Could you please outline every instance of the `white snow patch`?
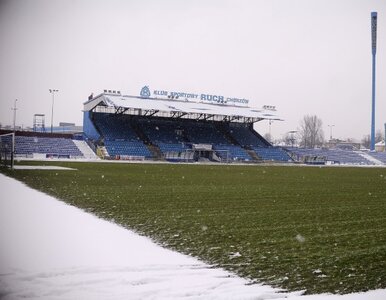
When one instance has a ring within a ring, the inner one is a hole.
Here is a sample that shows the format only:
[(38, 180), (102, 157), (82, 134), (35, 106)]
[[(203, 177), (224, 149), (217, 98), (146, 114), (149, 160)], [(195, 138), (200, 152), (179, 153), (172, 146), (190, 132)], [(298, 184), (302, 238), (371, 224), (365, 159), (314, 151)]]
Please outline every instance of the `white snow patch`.
[(0, 174), (1, 195), (0, 200), (0, 296), (1, 300), (16, 299), (175, 299), (187, 298), (194, 299), (266, 299), (279, 297), (278, 290), (268, 286), (256, 285), (248, 285), (249, 282), (221, 269), (216, 269), (195, 259), (160, 247), (149, 240), (114, 224), (104, 221), (42, 193), (27, 187), (24, 184)]
[(20, 165), (16, 165), (15, 164), (14, 169), (19, 170), (75, 170), (77, 169), (67, 167), (57, 166), (36, 166)]
[(301, 243), (304, 243), (306, 239), (305, 238), (305, 237), (300, 234), (297, 234), (295, 237), (296, 240)]
[(234, 252), (236, 253), (231, 253), (229, 256), (230, 259), (237, 258), (237, 257), (241, 257), (242, 255), (241, 256), (240, 252)]

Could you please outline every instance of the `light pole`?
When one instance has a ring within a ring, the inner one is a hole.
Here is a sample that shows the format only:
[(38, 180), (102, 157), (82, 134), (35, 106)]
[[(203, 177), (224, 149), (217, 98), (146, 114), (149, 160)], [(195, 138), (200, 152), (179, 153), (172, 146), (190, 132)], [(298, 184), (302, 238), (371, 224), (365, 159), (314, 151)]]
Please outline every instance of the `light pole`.
[(49, 91), (52, 95), (52, 106), (51, 121), (51, 133), (53, 133), (53, 119), (54, 105), (54, 101), (55, 93), (59, 91), (60, 90), (54, 89), (49, 89)]
[(330, 129), (330, 141), (332, 141), (332, 128), (336, 125), (328, 125), (328, 126)]
[(17, 99), (15, 99), (14, 102), (14, 107), (11, 109), (14, 111), (13, 118), (13, 131), (15, 134), (16, 126), (15, 128), (16, 120), (16, 116), (17, 106), (16, 108)]
[(295, 139), (294, 134), (298, 132), (296, 130), (292, 130), (288, 132), (290, 134), (290, 138), (292, 149), (294, 146)]
[(371, 12), (371, 23), (372, 55), (372, 100), (371, 121), (371, 133), (370, 150), (373, 151), (375, 150), (375, 100), (376, 86), (375, 88), (376, 82), (376, 50), (377, 28), (377, 12)]
[(13, 129), (12, 142), (11, 159), (11, 169), (13, 170), (14, 165), (15, 147), (15, 140), (16, 122), (16, 116), (17, 106), (16, 108), (17, 99), (14, 100), (14, 104), (13, 111), (14, 111), (13, 118)]

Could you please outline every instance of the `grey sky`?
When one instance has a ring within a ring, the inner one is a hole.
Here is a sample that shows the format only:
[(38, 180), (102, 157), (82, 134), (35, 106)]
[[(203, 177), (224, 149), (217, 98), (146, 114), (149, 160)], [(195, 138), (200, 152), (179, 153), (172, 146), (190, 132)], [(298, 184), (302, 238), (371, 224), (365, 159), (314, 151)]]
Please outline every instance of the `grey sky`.
[[(321, 0), (211, 1), (207, 0), (177, 1), (116, 0), (108, 1), (21, 0), (9, 1), (0, 0), (0, 122), (4, 125), (12, 123), (12, 109), (14, 99), (18, 98), (17, 125), (32, 126), (33, 114), (42, 113), (46, 115), (46, 127), (51, 123), (51, 96), (47, 89), (54, 88), (60, 90), (55, 100), (54, 126), (61, 121), (82, 124), (82, 104), (90, 93), (98, 94), (104, 89), (121, 90), (124, 94), (138, 95), (142, 86), (149, 85), (151, 89), (215, 94), (250, 99), (252, 106), (275, 105), (285, 122), (275, 122), (270, 126), (275, 139), (297, 127), (304, 114), (317, 114), (323, 121), (326, 138), (329, 134), (328, 124), (334, 124), (333, 135), (340, 138), (353, 137), (359, 139), (370, 131), (371, 87), (370, 11), (378, 11), (377, 90), (376, 128), (383, 129), (386, 118), (386, 0)], [(255, 127), (263, 134), (269, 130), (268, 122), (262, 122)]]

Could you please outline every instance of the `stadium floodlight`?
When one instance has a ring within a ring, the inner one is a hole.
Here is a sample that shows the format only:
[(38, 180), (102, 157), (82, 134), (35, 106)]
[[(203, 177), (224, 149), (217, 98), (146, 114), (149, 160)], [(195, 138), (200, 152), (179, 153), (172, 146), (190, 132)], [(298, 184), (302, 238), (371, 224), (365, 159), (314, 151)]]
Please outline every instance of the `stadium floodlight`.
[(372, 101), (371, 122), (371, 135), (370, 150), (373, 151), (375, 150), (375, 81), (376, 71), (375, 73), (376, 67), (376, 48), (377, 26), (377, 12), (372, 12), (371, 15), (371, 27), (372, 49)]
[(332, 128), (336, 125), (331, 124), (333, 125), (327, 125), (330, 129), (330, 142), (332, 139)]
[(13, 130), (15, 133), (16, 127), (16, 113), (17, 109), (16, 104), (18, 100), (16, 98), (14, 101), (14, 107), (11, 109), (14, 111), (13, 114)]
[(51, 120), (51, 133), (53, 133), (53, 119), (54, 105), (54, 101), (55, 93), (60, 91), (56, 89), (49, 89), (49, 91), (52, 95), (52, 105)]
[(11, 169), (13, 169), (14, 165), (15, 147), (15, 140), (16, 122), (16, 116), (17, 106), (16, 108), (17, 99), (15, 99), (14, 104), (13, 112), (14, 110), (13, 119), (13, 132), (12, 137), (11, 154)]

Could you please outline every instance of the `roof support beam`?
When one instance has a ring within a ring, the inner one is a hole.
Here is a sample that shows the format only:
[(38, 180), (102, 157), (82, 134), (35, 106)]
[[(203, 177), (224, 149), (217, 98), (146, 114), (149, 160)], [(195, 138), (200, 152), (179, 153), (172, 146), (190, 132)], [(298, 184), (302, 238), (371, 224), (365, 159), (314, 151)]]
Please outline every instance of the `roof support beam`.
[(206, 114), (200, 113), (202, 114), (199, 114), (197, 118), (196, 119), (196, 120), (200, 120), (201, 118), (202, 117)]
[(155, 110), (148, 116), (152, 116), (158, 113), (159, 111), (160, 110)]
[(97, 106), (92, 107), (89, 111), (97, 113), (106, 113), (118, 115), (125, 114), (132, 115), (136, 115), (140, 116), (149, 117), (156, 115), (157, 117), (174, 118), (178, 119), (181, 118), (191, 119), (199, 121), (200, 120), (209, 120), (221, 122), (228, 122), (251, 123), (255, 123), (263, 120), (267, 120), (267, 117), (259, 117), (227, 115), (223, 114), (212, 114), (201, 112), (189, 113), (184, 111), (178, 110), (169, 111), (153, 109), (146, 109), (125, 107), (121, 107), (108, 106), (101, 101)]
[(116, 107), (115, 110), (115, 114), (122, 114), (130, 108), (118, 107)]
[(145, 116), (152, 116), (159, 112), (159, 110), (146, 110), (144, 114), (142, 115)]
[(177, 117), (178, 118), (180, 118), (188, 114), (189, 113), (185, 113), (181, 112), (180, 113)]
[(188, 114), (180, 111), (172, 111), (171, 114), (172, 112), (172, 116), (170, 117), (175, 118), (175, 117), (178, 118), (183, 117), (181, 116)]
[(209, 115), (205, 115), (205, 118), (204, 116), (203, 120), (207, 120), (213, 117), (214, 117), (214, 115), (208, 114)]

